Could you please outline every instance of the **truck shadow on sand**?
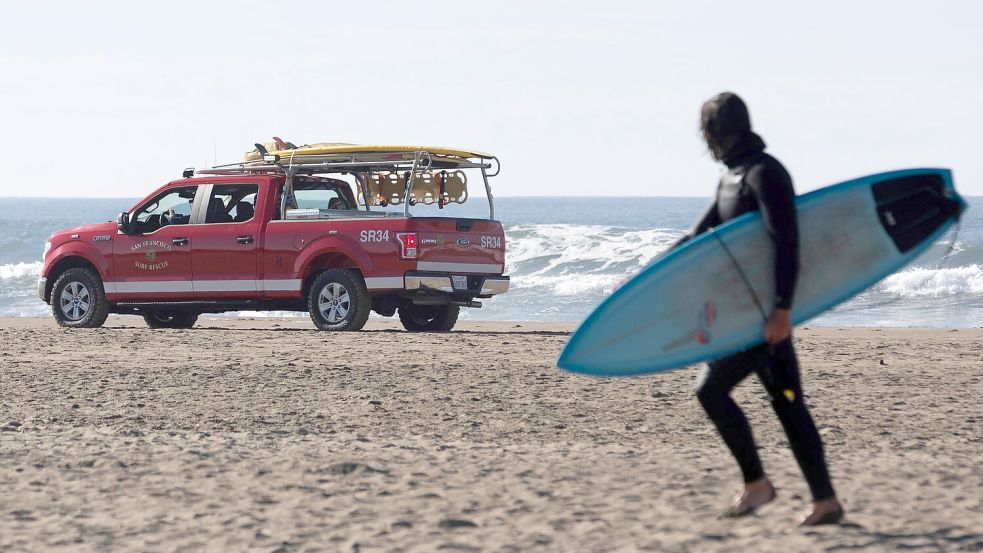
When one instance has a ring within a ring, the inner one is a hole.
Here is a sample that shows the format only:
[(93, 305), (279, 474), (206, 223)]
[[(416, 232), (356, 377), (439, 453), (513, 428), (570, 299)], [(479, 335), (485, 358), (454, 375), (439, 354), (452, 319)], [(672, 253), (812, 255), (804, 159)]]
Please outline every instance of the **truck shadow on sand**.
[[(520, 329), (503, 331), (467, 330), (458, 330), (443, 332), (410, 332), (398, 329), (379, 329), (377, 330), (359, 330), (356, 334), (402, 334), (418, 336), (433, 335), (446, 336), (450, 335), (473, 336), (507, 336), (522, 335), (568, 337), (572, 332), (564, 331), (524, 330)], [(107, 325), (103, 328), (117, 330), (144, 330), (154, 332), (210, 332), (218, 331), (222, 332), (287, 333), (332, 334), (332, 332), (320, 331), (314, 328), (252, 328), (230, 327), (197, 327), (190, 329), (155, 329), (127, 326), (113, 326)], [(337, 333), (342, 331), (333, 331)]]

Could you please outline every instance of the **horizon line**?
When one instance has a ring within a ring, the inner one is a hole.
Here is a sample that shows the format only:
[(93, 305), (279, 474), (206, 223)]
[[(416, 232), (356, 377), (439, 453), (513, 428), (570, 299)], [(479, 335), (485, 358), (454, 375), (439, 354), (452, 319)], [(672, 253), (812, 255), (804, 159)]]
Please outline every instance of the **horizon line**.
[[(550, 195), (495, 195), (494, 199), (516, 198), (539, 199), (705, 199), (712, 198), (712, 196), (687, 196), (665, 195)], [(144, 198), (135, 196), (89, 196), (85, 197), (79, 196), (0, 196), (0, 200), (18, 200), (22, 199), (37, 200), (137, 200)], [(961, 195), (966, 199), (983, 198), (983, 194), (979, 195)], [(475, 198), (476, 202), (482, 198)]]
[[(495, 195), (493, 199), (514, 198), (544, 198), (555, 199), (578, 198), (600, 199), (607, 198), (623, 198), (627, 199), (650, 198), (696, 199), (705, 199), (711, 196), (645, 196), (635, 195), (631, 196), (625, 195)], [(144, 198), (142, 197), (118, 196), (0, 196), (0, 200), (27, 199), (35, 199), (94, 200), (98, 199), (107, 200), (136, 200)], [(479, 201), (484, 198), (475, 197), (473, 201)]]

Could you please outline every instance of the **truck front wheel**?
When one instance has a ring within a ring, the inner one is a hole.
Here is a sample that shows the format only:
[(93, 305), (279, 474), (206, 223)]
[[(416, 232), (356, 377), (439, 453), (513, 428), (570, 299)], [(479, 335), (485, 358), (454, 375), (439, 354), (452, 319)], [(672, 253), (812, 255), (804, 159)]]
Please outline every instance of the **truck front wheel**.
[(450, 331), (454, 326), (458, 318), (460, 307), (454, 304), (442, 305), (418, 305), (410, 304), (399, 308), (399, 318), (406, 330), (411, 331)]
[(356, 272), (343, 269), (332, 269), (322, 273), (315, 279), (308, 293), (308, 304), (310, 316), (319, 330), (360, 330), (365, 324), (368, 318), (371, 306), (371, 299), (363, 279)]
[(87, 268), (76, 267), (68, 269), (59, 275), (52, 288), (51, 304), (54, 317), (60, 326), (76, 328), (93, 328), (102, 326), (108, 317), (109, 311), (109, 304), (105, 296), (103, 287), (100, 277), (93, 271)]

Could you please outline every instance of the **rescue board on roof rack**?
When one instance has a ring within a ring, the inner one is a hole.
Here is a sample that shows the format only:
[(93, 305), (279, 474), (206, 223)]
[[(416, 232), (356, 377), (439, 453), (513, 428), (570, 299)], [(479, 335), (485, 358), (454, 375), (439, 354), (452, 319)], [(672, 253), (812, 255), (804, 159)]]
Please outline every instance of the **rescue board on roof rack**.
[[(279, 142), (263, 145), (266, 153), (280, 156), (282, 162), (298, 161), (302, 158), (316, 156), (320, 159), (336, 156), (340, 158), (351, 159), (353, 155), (364, 154), (387, 154), (392, 155), (394, 159), (412, 160), (417, 152), (426, 152), (432, 155), (465, 159), (473, 158), (482, 159), (494, 159), (491, 154), (475, 151), (435, 146), (395, 145), (365, 145), (341, 143), (319, 143), (290, 148), (292, 144)], [(263, 153), (257, 147), (245, 154), (245, 161), (263, 161)]]

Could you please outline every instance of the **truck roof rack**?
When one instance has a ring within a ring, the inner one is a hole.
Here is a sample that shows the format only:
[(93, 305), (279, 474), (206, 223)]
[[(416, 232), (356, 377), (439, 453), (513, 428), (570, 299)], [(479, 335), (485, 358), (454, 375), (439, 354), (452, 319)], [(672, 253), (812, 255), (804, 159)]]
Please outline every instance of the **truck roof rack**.
[[(473, 159), (431, 153), (421, 150), (411, 153), (403, 151), (335, 154), (307, 154), (299, 155), (265, 154), (261, 160), (221, 165), (194, 171), (199, 175), (272, 174), (308, 174), (355, 173), (381, 171), (424, 171), (432, 169), (462, 169), (471, 168), (482, 169), (488, 177), (496, 176), (500, 170), (497, 157)], [(494, 166), (496, 170), (492, 173), (486, 172)]]
[[(483, 178), (489, 204), (489, 217), (494, 220), (494, 203), (488, 178), (499, 175), (500, 165), (497, 157), (481, 154), (467, 157), (442, 153), (431, 153), (422, 149), (411, 151), (404, 147), (385, 150), (377, 147), (373, 151), (334, 153), (300, 153), (287, 151), (280, 153), (266, 153), (259, 160), (223, 165), (197, 170), (194, 174), (201, 175), (282, 174), (286, 176), (286, 192), (282, 198), (281, 213), (285, 213), (293, 193), (293, 176), (298, 175), (337, 174), (353, 174), (360, 183), (365, 179), (364, 173), (381, 171), (400, 172), (405, 171), (409, 173), (404, 196), (411, 197), (415, 177), (418, 173), (436, 169), (480, 169)], [(410, 201), (404, 203), (404, 215), (409, 216)], [(370, 207), (366, 197), (366, 211)], [(362, 189), (367, 193), (367, 186)], [(494, 167), (494, 172), (488, 172)]]

